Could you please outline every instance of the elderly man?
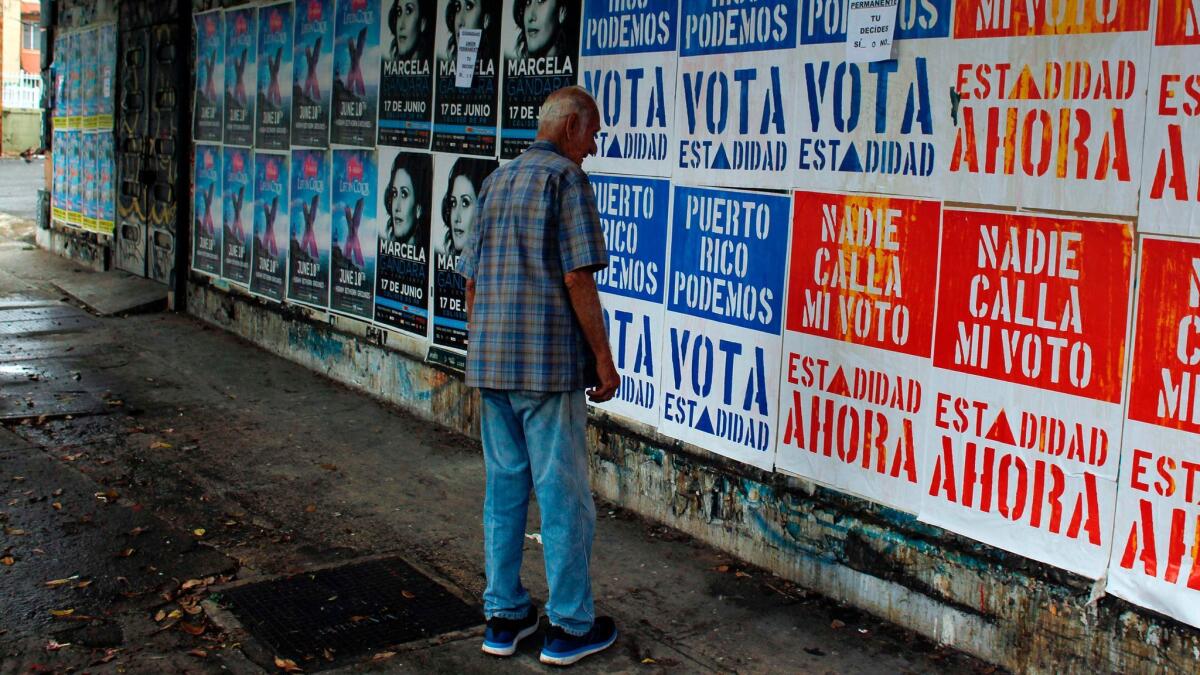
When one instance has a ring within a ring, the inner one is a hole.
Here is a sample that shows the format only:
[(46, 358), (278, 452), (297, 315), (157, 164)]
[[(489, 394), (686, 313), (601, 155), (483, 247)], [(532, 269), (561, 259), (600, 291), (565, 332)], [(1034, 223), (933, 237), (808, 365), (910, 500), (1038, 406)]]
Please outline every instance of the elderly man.
[(549, 95), (540, 110), (537, 139), (521, 156), (491, 174), (480, 189), (478, 222), (460, 262), (459, 271), (466, 279), (470, 337), (466, 371), (466, 384), (481, 389), (483, 444), (487, 477), (484, 516), (487, 587), (483, 598), (488, 623), (482, 651), (502, 657), (513, 654), (519, 641), (537, 631), (538, 614), (519, 578), (530, 488), (536, 492), (541, 514), (541, 532), (549, 594), (545, 609), (550, 623), (539, 659), (545, 663), (566, 666), (612, 645), (618, 633), (611, 618), (594, 616), (589, 564), (596, 515), (590, 491), (586, 442), (586, 396), (597, 403), (611, 399), (621, 382), (609, 349), (593, 273), (607, 265), (607, 254), (592, 187), (580, 164), (597, 149), (593, 138), (600, 128), (597, 105), (582, 87), (566, 87)]

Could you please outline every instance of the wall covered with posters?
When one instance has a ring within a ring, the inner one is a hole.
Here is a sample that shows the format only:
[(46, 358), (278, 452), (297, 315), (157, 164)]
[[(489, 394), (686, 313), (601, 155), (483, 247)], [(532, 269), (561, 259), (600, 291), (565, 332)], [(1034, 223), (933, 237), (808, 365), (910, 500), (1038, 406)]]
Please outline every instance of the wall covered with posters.
[[(587, 160), (612, 264), (596, 277), (622, 386), (603, 412), (711, 456), (809, 481), (896, 510), (929, 525), (1086, 578), (1122, 598), (1200, 628), (1200, 396), (1200, 177), (1198, 173), (1200, 3), (1189, 0), (898, 0), (891, 60), (864, 61), (850, 48), (850, 0), (594, 0), (478, 3), (425, 0), (295, 0), (196, 13), (196, 55), (193, 270), (274, 302), (291, 303), (412, 339), (438, 367), (460, 368), (469, 342), (462, 279), (451, 271), (474, 224), (476, 198), (487, 174), (529, 145), (545, 94), (576, 82), (595, 95), (602, 115), (597, 155)], [(98, 150), (70, 140), (54, 179), (72, 187)], [(88, 208), (89, 198), (67, 189), (63, 209)]]

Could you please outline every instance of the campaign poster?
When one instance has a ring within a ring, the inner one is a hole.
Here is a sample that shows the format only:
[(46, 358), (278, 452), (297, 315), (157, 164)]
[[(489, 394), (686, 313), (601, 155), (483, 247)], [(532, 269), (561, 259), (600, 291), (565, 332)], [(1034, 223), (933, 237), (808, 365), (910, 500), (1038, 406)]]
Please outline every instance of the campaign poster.
[[(456, 0), (438, 0), (438, 23), (436, 37), (436, 79), (432, 149), (436, 151), (494, 157), (498, 152), (497, 143), (500, 80), (500, 54), (502, 9), (500, 1), (466, 3)], [(458, 86), (456, 78), (460, 30), (477, 30), (481, 32), (469, 86)]]
[(484, 180), (497, 166), (496, 160), (441, 154), (434, 155), (434, 196), (440, 200), (432, 231), (433, 265), (433, 300), (434, 306), (433, 345), (465, 353), (468, 344), (465, 287), (465, 279), (455, 271), (459, 259), (473, 231), (477, 213), (478, 195)]
[(937, 196), (942, 185), (931, 177), (945, 167), (949, 149), (938, 146), (936, 128), (950, 125), (946, 95), (954, 75), (946, 55), (950, 42), (951, 0), (902, 0), (897, 8), (894, 49), (897, 58), (869, 63), (848, 62), (846, 53), (848, 0), (839, 4), (813, 0), (802, 0), (799, 42), (801, 99), (796, 109), (796, 153), (794, 163), (797, 183), (814, 189), (875, 191), (890, 194)]
[(254, 144), (255, 110), (255, 96), (257, 72), (257, 47), (256, 42), (258, 7), (225, 10), (224, 58), (225, 62), (224, 144), (248, 147)]
[(221, 276), (223, 251), (222, 240), (222, 149), (219, 145), (197, 144), (194, 151), (193, 200), (193, 216), (192, 269), (213, 276)]
[(515, 158), (532, 143), (536, 135), (540, 107), (549, 94), (561, 88), (576, 84), (578, 62), (581, 0), (556, 0), (552, 2), (530, 2), (526, 0), (506, 0), (504, 4), (505, 44), (500, 157), (506, 159)]
[(255, 128), (255, 147), (260, 150), (288, 150), (290, 146), (290, 136), (292, 93), (286, 86), (292, 81), (293, 47), (293, 3), (285, 2), (259, 8), (257, 92), (257, 120)]
[(81, 90), (79, 110), (77, 114), (83, 118), (85, 128), (93, 128), (94, 120), (97, 110), (97, 62), (98, 32), (94, 29), (88, 29), (78, 34), (78, 46), (80, 57), (80, 80)]
[(66, 131), (55, 128), (52, 133), (52, 173), (53, 177), (52, 190), (52, 208), (51, 213), (53, 221), (63, 224), (67, 223), (68, 202), (67, 195), (68, 166), (66, 145), (68, 136)]
[(378, 116), (378, 145), (422, 149), (430, 149), (432, 133), (434, 78), (434, 50), (435, 38), (441, 19), (435, 0), (383, 0), (383, 16)]
[(84, 94), (82, 78), (84, 56), (82, 50), (82, 33), (74, 33), (69, 37), (67, 66), (68, 70), (68, 112), (71, 128), (78, 129), (82, 127), (82, 117), (84, 109)]
[(667, 268), (667, 242), (670, 223), (671, 184), (665, 179), (593, 174), (589, 178), (595, 194), (610, 265), (594, 275), (611, 350), (621, 381), (614, 398), (595, 407), (652, 426), (658, 423), (665, 310), (664, 304)]
[(1003, 212), (949, 209), (944, 212), (934, 344), (934, 375), (928, 398), (933, 420), (927, 438), (921, 520), (1017, 554), (1096, 579), (1103, 575), (1110, 553), (1123, 408), (1123, 375), (1131, 282), (1132, 228), (1128, 223)]
[(116, 170), (114, 150), (114, 137), (112, 131), (103, 130), (97, 134), (97, 184), (96, 197), (98, 206), (96, 229), (99, 233), (111, 235), (115, 232), (116, 199)]
[(674, 148), (677, 24), (678, 0), (649, 0), (643, 3), (612, 3), (607, 0), (585, 0), (580, 49), (580, 83), (595, 99), (601, 114), (601, 131), (596, 135), (597, 153), (585, 160), (584, 169), (594, 171), (669, 177), (673, 168), (670, 150)]
[(66, 150), (67, 154), (67, 215), (69, 224), (78, 227), (82, 227), (83, 193), (82, 152), (82, 131), (75, 129), (67, 132)]
[(660, 379), (662, 391), (659, 430), (666, 435), (765, 470), (772, 470), (775, 457), (786, 267), (789, 241), (790, 199), (784, 195), (676, 185), (674, 191), (665, 326), (664, 371)]
[(1196, 46), (1200, 44), (1200, 6), (1196, 2), (1159, 2), (1149, 78), (1150, 96), (1146, 123), (1142, 186), (1140, 192), (1139, 231), (1195, 237), (1200, 236), (1200, 120), (1200, 76), (1196, 68)]
[(781, 424), (775, 467), (909, 513), (917, 513), (922, 493), (923, 444), (930, 417), (933, 331), (941, 208), (940, 202), (885, 196), (796, 191), (793, 196), (793, 230), (782, 363)]
[(380, 77), (380, 0), (340, 0), (337, 4), (335, 32), (333, 95), (330, 141), (335, 144), (374, 147), (376, 140), (376, 122)]
[(716, 0), (684, 2), (680, 33), (676, 106), (676, 145), (671, 152), (674, 178), (699, 184), (757, 188), (789, 188), (793, 182), (792, 165), (796, 156), (795, 108), (803, 97), (798, 78), (800, 68), (796, 50), (799, 0), (761, 0), (743, 5)]
[(331, 228), (330, 186), (329, 181), (330, 172), (328, 150), (296, 149), (291, 154), (291, 202), (289, 206), (290, 225), (289, 236), (289, 272), (287, 300), (325, 309), (329, 304)]
[(1107, 592), (1200, 628), (1200, 480), (1200, 339), (1200, 242), (1142, 236), (1139, 283), (1135, 317), (1127, 419), (1124, 428), (1113, 550), (1108, 569)]
[(197, 143), (214, 142), (219, 143), (223, 141), (224, 68), (223, 28), (222, 11), (215, 10), (194, 15), (196, 86), (194, 96), (194, 139)]
[(284, 297), (288, 262), (287, 231), (289, 223), (289, 155), (285, 153), (272, 153), (259, 151), (254, 154), (254, 187), (252, 261), (250, 288), (251, 292), (276, 301), (282, 301)]
[(96, 104), (97, 128), (108, 130), (113, 129), (114, 123), (115, 77), (118, 47), (117, 28), (116, 24), (109, 24), (98, 28), (97, 67)]
[(1144, 0), (1113, 0), (1095, 3), (1038, 3), (965, 0), (955, 3), (952, 48), (942, 55), (953, 70), (950, 100), (937, 103), (950, 113), (950, 125), (937, 125), (938, 146), (950, 153), (945, 171), (935, 178), (945, 200), (1059, 210), (1066, 204), (1086, 205), (1087, 212), (1120, 215), (1136, 215), (1140, 184), (1151, 36), (1148, 28), (1151, 3)]
[(379, 226), (374, 318), (378, 324), (422, 338), (428, 337), (429, 297), (429, 276), (431, 253), (430, 234), (433, 209), (432, 154), (402, 151), (388, 147), (380, 147), (378, 216)]
[(80, 221), (83, 228), (90, 231), (96, 231), (96, 218), (98, 214), (97, 189), (97, 134), (92, 132), (83, 132), (80, 137), (81, 142), (80, 171), (82, 183), (80, 209), (81, 217)]
[(325, 149), (329, 143), (329, 131), (333, 84), (334, 17), (333, 0), (297, 0), (295, 7), (293, 49), (293, 86), (291, 124), (291, 145)]
[(222, 184), (222, 220), (223, 226), (222, 277), (232, 282), (243, 285), (249, 285), (251, 270), (251, 243), (248, 233), (253, 224), (253, 153), (250, 149), (224, 145)]
[(332, 153), (332, 277), (330, 310), (369, 320), (373, 319), (373, 296), (375, 280), (377, 241), (377, 172), (375, 151), (364, 149), (334, 149)]

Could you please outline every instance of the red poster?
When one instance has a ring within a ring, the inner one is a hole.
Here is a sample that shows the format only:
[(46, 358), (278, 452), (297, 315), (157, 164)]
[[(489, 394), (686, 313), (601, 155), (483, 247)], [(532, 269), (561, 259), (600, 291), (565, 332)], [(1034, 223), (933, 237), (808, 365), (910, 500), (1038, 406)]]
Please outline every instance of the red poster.
[(1122, 223), (983, 211), (946, 210), (941, 249), (946, 252), (940, 275), (939, 307), (934, 366), (1107, 402), (1120, 401), (1132, 246), (1130, 228)]
[(936, 286), (938, 233), (940, 204), (934, 201), (874, 196), (795, 192), (792, 272), (789, 279), (787, 330), (924, 357), (930, 355), (934, 309), (933, 297)]
[(959, 0), (955, 3), (954, 38), (978, 38), (1044, 36), (1075, 34), (1089, 34), (1147, 30), (1149, 23), (1150, 0), (1042, 0), (1038, 2), (1028, 2), (1024, 0)]

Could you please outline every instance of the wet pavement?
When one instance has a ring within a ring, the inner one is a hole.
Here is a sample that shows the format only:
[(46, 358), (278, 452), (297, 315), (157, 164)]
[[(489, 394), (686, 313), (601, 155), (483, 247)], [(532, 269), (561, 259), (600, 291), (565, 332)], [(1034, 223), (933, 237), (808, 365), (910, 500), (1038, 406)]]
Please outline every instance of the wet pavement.
[[(481, 525), (482, 464), (477, 444), (386, 406), (183, 315), (156, 313), (122, 317), (91, 317), (61, 299), (53, 280), (87, 273), (45, 252), (0, 246), (0, 398), (0, 670), (0, 674), (36, 671), (141, 672), (263, 672), (289, 666), (220, 611), (221, 593), (232, 585), (390, 554), (411, 562), (478, 607), (483, 586)], [(593, 566), (598, 610), (614, 616), (622, 633), (615, 647), (574, 667), (582, 672), (991, 672), (990, 667), (753, 568), (671, 530), (601, 503)], [(353, 654), (313, 654), (296, 664), (307, 672), (332, 666), (332, 672), (542, 672), (534, 639), (507, 661), (480, 654), (478, 630)], [(538, 603), (546, 597), (535, 511), (530, 518), (524, 576)]]

